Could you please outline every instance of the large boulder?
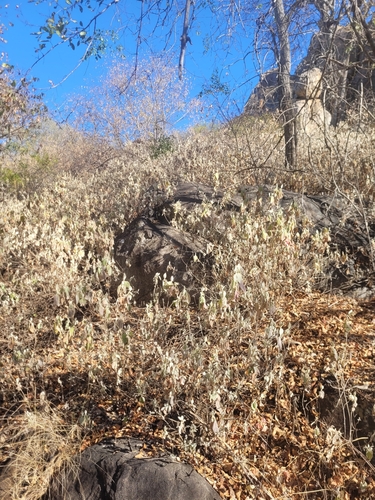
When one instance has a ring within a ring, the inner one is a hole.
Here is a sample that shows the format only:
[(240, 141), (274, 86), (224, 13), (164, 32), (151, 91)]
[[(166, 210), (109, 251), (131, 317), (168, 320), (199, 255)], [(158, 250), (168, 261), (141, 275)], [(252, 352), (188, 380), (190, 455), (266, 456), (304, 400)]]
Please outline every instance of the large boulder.
[(140, 440), (124, 438), (118, 439), (109, 438), (88, 448), (77, 458), (66, 473), (62, 473), (52, 481), (48, 492), (42, 500), (181, 500), (220, 500), (220, 496), (203, 477), (198, 474), (190, 465), (180, 462), (168, 455), (150, 457), (142, 451), (144, 445)]
[[(322, 288), (331, 290), (335, 292), (339, 291), (360, 299), (368, 299), (375, 296), (375, 273), (373, 259), (372, 241), (375, 237), (375, 221), (366, 213), (362, 214), (342, 196), (334, 195), (309, 195), (297, 193), (282, 189), (282, 194), (279, 199), (279, 206), (285, 212), (294, 207), (299, 211), (298, 220), (300, 226), (306, 222), (310, 225), (310, 231), (312, 235), (319, 231), (329, 230), (331, 251), (346, 255), (342, 263), (332, 260), (325, 270), (326, 279), (321, 284)], [(273, 186), (245, 186), (240, 190), (246, 204), (250, 204), (261, 198), (263, 202), (263, 209), (267, 211), (270, 198), (275, 189)]]
[(204, 271), (204, 265), (210, 265), (211, 257), (207, 247), (207, 242), (202, 238), (190, 234), (170, 225), (144, 217), (138, 217), (115, 239), (114, 248), (115, 261), (130, 282), (135, 291), (137, 302), (142, 303), (150, 301), (153, 297), (155, 287), (161, 284), (162, 279), (168, 285), (160, 292), (162, 301), (171, 302), (184, 287), (192, 300), (196, 299), (199, 293), (199, 277)]
[[(363, 54), (363, 49), (359, 47), (358, 42), (354, 33), (350, 26), (337, 26), (333, 24), (328, 27), (324, 25), (321, 30), (314, 34), (311, 39), (307, 54), (298, 66), (296, 70), (296, 75), (302, 75), (315, 68), (320, 69), (323, 73), (323, 88), (325, 92), (325, 104), (328, 110), (332, 115), (332, 121), (333, 125), (337, 125), (337, 123), (345, 118), (347, 104), (352, 99), (348, 97), (353, 93), (353, 76), (358, 74), (356, 66)], [(356, 84), (356, 92), (361, 85)], [(363, 69), (363, 63), (359, 64)]]
[(315, 67), (302, 73), (295, 82), (294, 87), (295, 94), (297, 99), (309, 100), (310, 99), (320, 99), (322, 92), (322, 72), (319, 68)]
[[(335, 125), (346, 118), (348, 106), (361, 106), (365, 105), (373, 110), (374, 104), (375, 73), (373, 62), (374, 56), (372, 48), (365, 39), (359, 41), (352, 27), (348, 25), (340, 25), (333, 21), (322, 25), (320, 30), (312, 36), (306, 56), (301, 61), (296, 70), (295, 74), (291, 76), (292, 85), (297, 99), (310, 99), (309, 85), (305, 86), (303, 82), (310, 73), (309, 80), (313, 81), (312, 75), (321, 71), (323, 75), (321, 88), (316, 87), (314, 98), (320, 98), (318, 94), (324, 92), (325, 108), (332, 114), (332, 124)], [(244, 108), (244, 113), (257, 114), (274, 111), (280, 108), (281, 93), (279, 91), (278, 79), (276, 70), (272, 70), (261, 75), (259, 82), (252, 92)], [(370, 23), (369, 28), (373, 29)]]
[(320, 132), (325, 132), (331, 123), (331, 114), (325, 108), (321, 99), (323, 84), (323, 78), (322, 71), (316, 67), (302, 73), (297, 79), (294, 86), (296, 101), (295, 105), (297, 130), (301, 133), (305, 134), (310, 137), (317, 139), (321, 136)]
[[(309, 135), (315, 134), (317, 131), (324, 130), (331, 124), (331, 115), (324, 106), (322, 100), (323, 84), (322, 71), (317, 67), (313, 67), (303, 72), (297, 76), (291, 76), (293, 92), (295, 103), (295, 112), (298, 130), (304, 132)], [(255, 88), (246, 104), (244, 112), (250, 114), (262, 114), (266, 112), (272, 112), (280, 108), (280, 96), (278, 80), (276, 71), (272, 71), (267, 73), (261, 78), (259, 83)]]
[[(227, 224), (225, 214), (228, 210), (237, 211), (245, 207), (251, 211), (253, 205), (267, 210), (275, 189), (271, 186), (244, 186), (236, 196), (228, 196), (212, 187), (194, 183), (182, 183), (176, 187), (174, 195), (155, 207), (149, 207), (147, 216), (139, 217), (129, 224), (122, 233), (116, 237), (114, 247), (115, 260), (135, 290), (137, 303), (145, 303), (153, 298), (155, 284), (164, 278), (164, 287), (159, 287), (158, 296), (162, 303), (171, 303), (184, 288), (187, 292), (186, 298), (196, 303), (199, 299), (202, 285), (209, 286), (212, 281), (212, 269), (214, 258), (211, 252), (212, 241), (220, 242), (220, 235), (225, 234)], [(299, 213), (298, 219), (301, 226), (308, 221), (312, 235), (317, 231), (329, 230), (332, 252), (347, 253), (348, 257), (345, 264), (339, 265), (333, 264), (326, 269), (326, 285), (333, 289), (344, 288), (351, 293), (364, 298), (375, 295), (375, 288), (372, 283), (374, 274), (370, 239), (375, 237), (375, 224), (369, 219), (365, 224), (365, 219), (342, 197), (329, 195), (311, 196), (283, 190), (277, 201), (284, 212), (296, 207)], [(196, 211), (198, 216), (191, 219), (195, 222), (190, 225), (189, 216)], [(176, 228), (173, 222), (178, 218), (182, 219)], [(206, 210), (207, 206), (213, 210)]]
[(329, 126), (331, 125), (332, 118), (330, 113), (323, 107), (322, 102), (318, 99), (311, 99), (307, 100), (297, 100), (295, 104), (296, 122), (297, 130), (306, 136), (316, 140), (324, 138), (324, 134)]
[[(226, 197), (225, 193), (212, 187), (197, 183), (181, 182), (176, 188), (173, 194), (155, 207), (148, 207), (145, 214), (135, 219), (115, 238), (114, 247), (115, 261), (135, 290), (135, 297), (138, 303), (144, 303), (153, 299), (155, 286), (164, 279), (164, 288), (159, 288), (158, 295), (162, 302), (168, 303), (174, 300), (177, 293), (185, 289), (187, 299), (196, 302), (199, 298), (203, 278), (207, 285), (210, 280), (210, 273), (213, 263), (209, 240), (196, 233), (204, 234), (209, 221), (200, 218), (199, 211), (204, 211), (204, 204), (211, 206), (219, 206), (224, 210), (240, 210), (242, 197)], [(210, 222), (217, 232), (225, 231), (225, 226), (217, 211), (213, 210), (210, 216)], [(188, 215), (194, 214), (197, 210), (197, 219), (201, 227), (201, 231), (196, 227), (196, 231), (191, 231), (187, 223)], [(177, 228), (172, 222), (176, 219), (183, 219)]]

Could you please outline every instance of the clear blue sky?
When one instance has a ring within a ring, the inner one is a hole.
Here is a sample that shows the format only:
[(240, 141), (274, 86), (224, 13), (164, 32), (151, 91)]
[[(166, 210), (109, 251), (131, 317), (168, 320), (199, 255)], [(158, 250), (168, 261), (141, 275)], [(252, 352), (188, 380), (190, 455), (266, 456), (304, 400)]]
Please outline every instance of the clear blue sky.
[[(214, 70), (217, 69), (221, 80), (229, 85), (232, 92), (230, 99), (234, 100), (241, 109), (252, 88), (258, 82), (252, 53), (243, 62), (243, 54), (248, 51), (252, 44), (252, 33), (238, 38), (236, 44), (228, 45), (226, 50), (214, 45), (212, 50), (205, 52), (205, 35), (212, 32), (212, 15), (207, 11), (202, 10), (190, 33), (194, 45), (189, 45), (186, 57), (186, 71), (193, 83), (192, 95), (198, 94), (203, 84), (208, 82)], [(85, 87), (92, 86), (105, 71), (105, 61), (91, 58), (72, 73), (66, 81), (55, 88), (51, 88), (51, 82), (57, 84), (67, 76), (76, 66), (82, 53), (79, 48), (74, 51), (65, 44), (54, 50), (34, 66), (28, 75), (40, 78), (35, 87), (43, 91), (47, 105), (52, 109), (59, 107), (71, 93), (85, 93)], [(1, 44), (1, 50), (8, 54), (9, 63), (25, 72), (29, 70), (39, 55), (35, 50), (38, 46), (38, 40), (30, 33), (38, 31), (45, 22), (47, 14), (52, 11), (47, 2), (37, 5), (26, 0), (0, 0), (0, 11), (1, 21), (7, 28), (3, 36), (7, 40), (7, 44)], [(114, 10), (108, 11), (100, 20), (101, 28), (118, 30), (119, 34), (118, 44), (123, 46), (125, 56), (131, 60), (135, 47), (135, 39), (131, 32), (134, 27), (129, 17), (137, 17), (141, 3), (137, 0), (120, 0), (123, 10), (121, 15), (114, 15)], [(151, 29), (145, 21), (145, 40), (142, 45), (145, 55), (150, 49), (156, 52), (163, 47), (164, 34), (159, 30), (154, 37), (147, 38), (147, 30)], [(179, 39), (182, 29), (182, 18), (170, 40), (177, 53), (179, 48)], [(126, 30), (119, 31), (124, 24), (127, 18)], [(107, 57), (112, 57), (109, 49)], [(225, 20), (223, 15), (223, 28)]]

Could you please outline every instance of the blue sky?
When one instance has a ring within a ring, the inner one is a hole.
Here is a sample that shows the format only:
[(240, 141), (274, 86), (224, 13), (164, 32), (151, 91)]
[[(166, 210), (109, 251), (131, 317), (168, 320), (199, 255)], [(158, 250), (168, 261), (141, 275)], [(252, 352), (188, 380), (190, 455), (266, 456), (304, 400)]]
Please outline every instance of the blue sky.
[[(220, 28), (211, 40), (211, 50), (205, 51), (206, 34), (212, 33), (212, 14), (202, 10), (190, 33), (194, 45), (189, 45), (186, 57), (186, 72), (192, 82), (192, 96), (197, 95), (202, 89), (203, 84), (208, 83), (213, 72), (217, 70), (221, 80), (228, 85), (232, 92), (230, 98), (241, 109), (252, 88), (257, 82), (257, 74), (252, 54), (243, 61), (243, 54), (250, 50), (252, 45), (252, 35), (245, 33), (234, 42), (230, 42), (225, 50), (219, 45), (215, 45), (215, 36), (219, 38)], [(62, 105), (71, 93), (84, 93), (86, 88), (94, 85), (105, 71), (106, 63), (105, 58), (97, 62), (93, 57), (74, 70), (82, 53), (79, 48), (74, 51), (64, 44), (39, 61), (30, 71), (29, 75), (40, 78), (35, 87), (44, 93), (46, 102), (50, 109), (55, 109)], [(37, 32), (51, 10), (47, 1), (37, 5), (26, 0), (0, 0), (0, 11), (1, 21), (7, 29), (4, 34), (7, 43), (2, 45), (2, 51), (7, 52), (9, 62), (24, 72), (28, 71), (36, 61), (39, 54), (34, 51), (38, 46), (38, 40), (30, 33)], [(108, 11), (100, 20), (101, 28), (118, 30), (119, 37), (116, 43), (124, 46), (124, 55), (131, 60), (135, 50), (135, 37), (131, 32), (135, 26), (129, 20), (132, 16), (137, 17), (140, 4), (139, 0), (120, 0), (124, 10), (115, 16), (115, 10)], [(144, 32), (145, 38), (142, 45), (145, 56), (151, 50), (158, 53), (164, 47), (165, 33), (159, 30), (153, 37), (147, 38), (147, 31), (152, 28), (145, 23)], [(172, 34), (170, 48), (178, 53), (182, 22), (182, 18)], [(51, 88), (60, 82), (72, 71), (74, 72), (62, 83), (55, 88)], [(124, 25), (127, 18), (127, 29), (120, 31), (120, 27)], [(111, 58), (113, 53), (109, 48), (106, 57)], [(223, 27), (225, 21), (223, 16)]]

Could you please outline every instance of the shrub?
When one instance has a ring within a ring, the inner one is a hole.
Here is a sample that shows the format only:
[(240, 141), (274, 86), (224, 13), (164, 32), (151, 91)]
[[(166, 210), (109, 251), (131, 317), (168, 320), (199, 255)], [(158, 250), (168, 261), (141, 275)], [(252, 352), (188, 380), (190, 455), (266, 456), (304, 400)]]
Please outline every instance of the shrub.
[(128, 63), (121, 60), (112, 62), (109, 68), (108, 73), (101, 84), (92, 89), (91, 98), (77, 96), (72, 107), (77, 126), (82, 130), (98, 133), (117, 147), (138, 139), (166, 145), (166, 139), (181, 121), (188, 117), (192, 120), (199, 104), (197, 100), (188, 100), (189, 87), (187, 79), (179, 80), (175, 66), (165, 57), (150, 56), (148, 60)]
[(35, 80), (28, 80), (24, 77), (11, 66), (4, 62), (0, 69), (0, 142), (2, 150), (8, 140), (21, 139), (30, 130), (38, 126), (40, 118), (47, 111), (41, 100), (43, 96), (37, 94), (32, 86)]

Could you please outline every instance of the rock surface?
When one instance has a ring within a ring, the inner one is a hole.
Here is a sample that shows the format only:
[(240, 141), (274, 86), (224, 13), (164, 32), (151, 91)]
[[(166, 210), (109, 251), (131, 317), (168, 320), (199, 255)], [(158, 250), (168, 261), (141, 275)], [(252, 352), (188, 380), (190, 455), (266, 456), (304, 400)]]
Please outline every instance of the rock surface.
[[(188, 293), (188, 297), (194, 301), (198, 301), (203, 275), (206, 284), (210, 282), (210, 273), (215, 260), (210, 251), (210, 241), (205, 236), (205, 226), (211, 225), (218, 234), (225, 232), (225, 222), (221, 217), (221, 212), (229, 210), (238, 211), (243, 206), (251, 212), (253, 203), (261, 201), (262, 210), (268, 210), (275, 188), (271, 186), (243, 186), (236, 196), (228, 196), (212, 187), (193, 183), (180, 183), (173, 196), (161, 204), (148, 210), (149, 216), (138, 217), (115, 239), (114, 250), (116, 262), (137, 292), (136, 301), (143, 303), (152, 299), (155, 284), (154, 275), (159, 272), (159, 278), (165, 277), (168, 283), (159, 297), (166, 303), (173, 301), (178, 292), (184, 287)], [(359, 298), (368, 298), (375, 295), (375, 285), (370, 240), (375, 237), (375, 221), (368, 220), (366, 225), (359, 212), (343, 198), (329, 195), (311, 196), (283, 190), (277, 201), (281, 209), (286, 211), (296, 206), (300, 225), (308, 221), (312, 234), (325, 229), (329, 230), (331, 250), (341, 252), (346, 252), (348, 257), (345, 263), (340, 265), (332, 264), (326, 271), (325, 287), (334, 290), (341, 289)], [(197, 236), (197, 227), (191, 233), (188, 222), (184, 226), (184, 231), (173, 226), (172, 222), (174, 217), (185, 217), (206, 202), (214, 208), (208, 217), (199, 221), (199, 232), (201, 236)]]
[(182, 208), (187, 211), (193, 210), (195, 206), (200, 205), (208, 201), (215, 205), (224, 203), (224, 208), (238, 210), (241, 206), (242, 200), (240, 196), (232, 196), (226, 201), (226, 195), (223, 191), (217, 190), (214, 187), (192, 182), (181, 182), (176, 188), (173, 197), (169, 199), (156, 209), (158, 219), (161, 220), (162, 214), (168, 215), (170, 221), (175, 215), (175, 210), (172, 209), (176, 203), (179, 203)]
[(109, 438), (87, 449), (76, 460), (75, 466), (70, 472), (54, 479), (47, 494), (43, 500), (208, 500), (220, 500), (220, 496), (203, 477), (198, 474), (190, 465), (176, 461), (170, 456), (163, 456), (148, 458), (146, 454), (142, 452), (143, 444), (140, 440), (129, 438)]
[(254, 88), (245, 106), (244, 111), (245, 114), (258, 115), (265, 113), (273, 113), (280, 109), (280, 96), (281, 96), (277, 70), (270, 70), (261, 75), (258, 83)]
[(347, 439), (353, 439), (353, 422), (355, 422), (355, 436), (358, 440), (366, 438), (374, 434), (375, 428), (375, 421), (373, 409), (374, 390), (365, 386), (357, 386), (355, 389), (355, 400), (351, 400), (348, 393), (342, 388), (341, 383), (332, 373), (324, 379), (324, 398), (319, 398), (318, 402), (320, 416), (327, 426), (332, 426), (336, 429), (340, 430)]
[[(205, 240), (196, 236), (192, 236), (172, 226), (144, 217), (136, 218), (116, 239), (114, 247), (116, 262), (131, 283), (136, 292), (137, 301), (143, 303), (152, 299), (155, 286), (164, 278), (169, 284), (162, 293), (161, 299), (165, 302), (169, 302), (174, 299), (178, 288), (185, 287), (191, 298), (195, 298), (198, 293), (198, 277), (204, 270), (204, 263), (209, 265), (210, 257)], [(156, 283), (155, 277), (156, 273), (160, 274)], [(171, 283), (176, 283), (175, 287)]]
[(323, 107), (322, 102), (318, 99), (302, 100), (300, 99), (295, 102), (296, 118), (297, 130), (301, 133), (312, 139), (315, 143), (324, 139), (324, 133), (332, 123), (331, 114)]
[[(292, 83), (294, 99), (294, 104), (298, 130), (315, 137), (319, 131), (323, 130), (331, 125), (331, 115), (324, 106), (322, 101), (323, 83), (322, 72), (318, 67), (313, 67), (296, 76), (292, 76)], [(244, 112), (250, 114), (262, 114), (266, 112), (273, 112), (279, 109), (279, 88), (277, 72), (273, 71), (267, 73), (261, 79), (259, 83), (255, 88), (246, 105)]]
[[(215, 205), (221, 204), (225, 210), (239, 210), (242, 200), (239, 196), (231, 198), (224, 202), (225, 193), (216, 190), (212, 187), (196, 183), (183, 182), (177, 186), (173, 196), (158, 206), (149, 208), (146, 215), (138, 218), (133, 221), (116, 237), (114, 245), (114, 253), (116, 262), (131, 283), (136, 292), (136, 300), (142, 304), (152, 299), (155, 285), (154, 274), (159, 273), (160, 280), (164, 277), (169, 284), (161, 294), (160, 298), (165, 302), (171, 302), (175, 297), (175, 292), (184, 288), (188, 293), (189, 299), (195, 301), (199, 298), (202, 274), (208, 275), (213, 263), (213, 259), (209, 249), (209, 241), (204, 238), (175, 227), (170, 223), (179, 214), (189, 214), (204, 203)], [(218, 217), (217, 224), (219, 229), (220, 222)], [(211, 216), (216, 217), (217, 213)]]
[(331, 124), (331, 115), (324, 107), (321, 99), (323, 86), (323, 78), (322, 71), (318, 68), (313, 68), (302, 73), (298, 78), (294, 85), (296, 101), (295, 105), (297, 130), (315, 139), (319, 139), (319, 133), (326, 130)]
[(302, 73), (298, 78), (294, 85), (295, 95), (297, 99), (309, 100), (312, 99), (319, 99), (321, 96), (323, 87), (322, 78), (322, 71), (318, 68), (313, 68)]
[[(295, 73), (291, 79), (296, 100), (310, 98), (302, 83), (306, 76), (306, 72), (313, 72), (324, 71), (320, 92), (324, 91), (325, 109), (330, 113), (332, 125), (336, 125), (346, 118), (348, 106), (358, 103), (358, 107), (364, 103), (373, 110), (374, 100), (375, 73), (372, 61), (374, 57), (372, 49), (364, 39), (359, 42), (351, 26), (339, 25), (335, 22), (320, 26), (320, 30), (312, 36), (307, 53), (298, 66)], [(280, 108), (280, 102), (281, 94), (279, 90), (277, 71), (273, 69), (261, 75), (259, 82), (252, 92), (244, 108), (244, 113), (255, 115), (275, 111)], [(316, 94), (315, 98), (322, 97)]]
[[(321, 286), (332, 291), (340, 291), (356, 298), (367, 299), (375, 297), (375, 275), (372, 262), (371, 240), (375, 237), (375, 221), (369, 218), (366, 224), (363, 216), (344, 197), (329, 195), (309, 195), (297, 193), (282, 189), (282, 195), (279, 201), (279, 205), (285, 212), (293, 206), (297, 207), (300, 213), (298, 218), (300, 223), (305, 219), (311, 225), (310, 230), (311, 234), (327, 229), (330, 236), (330, 246), (332, 250), (347, 254), (347, 259), (345, 263), (341, 264), (333, 262), (326, 270), (326, 278)], [(246, 203), (254, 202), (261, 197), (263, 202), (264, 211), (267, 209), (269, 199), (275, 188), (271, 186), (249, 186), (242, 188), (242, 195)]]

